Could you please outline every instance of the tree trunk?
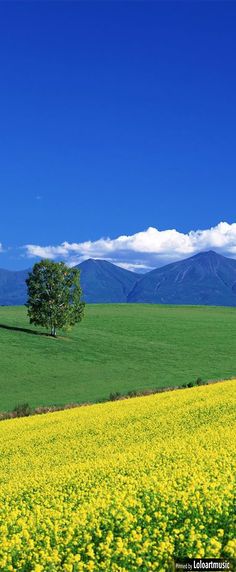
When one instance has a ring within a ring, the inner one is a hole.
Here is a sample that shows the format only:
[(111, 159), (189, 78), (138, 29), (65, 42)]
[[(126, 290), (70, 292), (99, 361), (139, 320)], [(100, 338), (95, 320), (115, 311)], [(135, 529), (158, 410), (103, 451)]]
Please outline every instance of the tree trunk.
[(56, 337), (57, 333), (56, 335), (56, 329), (55, 325), (52, 325), (51, 328), (51, 336)]

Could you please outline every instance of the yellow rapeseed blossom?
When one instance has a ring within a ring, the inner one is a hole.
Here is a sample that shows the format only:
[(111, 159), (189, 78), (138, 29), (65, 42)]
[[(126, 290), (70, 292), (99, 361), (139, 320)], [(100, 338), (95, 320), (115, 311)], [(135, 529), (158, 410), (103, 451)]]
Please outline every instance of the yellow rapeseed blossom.
[(234, 482), (235, 382), (228, 381), (223, 383), (80, 408), (28, 418), (2, 421), (0, 425), (0, 571), (41, 572), (147, 572), (168, 570), (172, 557), (233, 557), (236, 549), (234, 537)]

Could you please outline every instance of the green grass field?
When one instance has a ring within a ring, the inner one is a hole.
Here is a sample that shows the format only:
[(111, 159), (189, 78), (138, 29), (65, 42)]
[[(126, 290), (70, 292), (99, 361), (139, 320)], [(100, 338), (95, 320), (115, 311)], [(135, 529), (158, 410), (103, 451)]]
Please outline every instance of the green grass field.
[[(110, 393), (117, 391), (123, 393), (133, 390), (179, 385), (193, 381), (198, 377), (205, 379), (226, 378), (236, 375), (236, 309), (215, 307), (166, 306), (134, 304), (119, 304), (115, 305), (87, 305), (85, 319), (68, 334), (64, 334), (56, 340), (44, 335), (34, 335), (34, 331), (43, 333), (43, 329), (30, 327), (24, 307), (0, 307), (0, 411), (10, 410), (19, 403), (27, 402), (33, 407), (41, 405), (62, 405), (67, 403), (93, 401), (102, 398), (108, 398)], [(16, 328), (28, 328), (33, 331), (21, 331)]]

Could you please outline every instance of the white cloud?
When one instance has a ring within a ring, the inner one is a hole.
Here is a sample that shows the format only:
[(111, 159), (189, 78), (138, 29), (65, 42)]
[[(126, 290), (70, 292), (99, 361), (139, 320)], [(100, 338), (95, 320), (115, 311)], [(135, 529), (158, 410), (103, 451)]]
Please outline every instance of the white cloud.
[(64, 242), (57, 246), (41, 246), (29, 244), (24, 247), (28, 257), (33, 257), (56, 259), (62, 259), (72, 266), (88, 258), (106, 259), (125, 268), (140, 271), (144, 271), (177, 260), (190, 256), (198, 252), (211, 249), (223, 254), (236, 258), (236, 223), (230, 224), (226, 222), (221, 222), (216, 226), (208, 229), (202, 230), (191, 231), (185, 234), (174, 229), (166, 230), (159, 230), (150, 226), (147, 230), (129, 236), (123, 235), (114, 239), (104, 238), (94, 241), (89, 241), (78, 243), (72, 243)]
[(0, 252), (4, 252), (3, 246), (1, 242), (0, 245)]

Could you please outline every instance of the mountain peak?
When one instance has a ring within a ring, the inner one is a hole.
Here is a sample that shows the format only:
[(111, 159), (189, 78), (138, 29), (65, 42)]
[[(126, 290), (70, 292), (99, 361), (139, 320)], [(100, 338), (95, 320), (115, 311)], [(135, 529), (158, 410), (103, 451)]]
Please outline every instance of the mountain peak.
[(102, 303), (113, 302), (113, 303), (126, 302), (128, 294), (134, 286), (138, 278), (136, 274), (125, 269), (119, 267), (105, 260), (91, 258), (84, 261), (77, 266), (81, 272), (81, 285), (84, 296), (86, 302), (98, 302)]
[(195, 255), (193, 256), (197, 257), (212, 258), (216, 258), (221, 257), (219, 258), (224, 258), (224, 257), (213, 250), (208, 250), (210, 251), (202, 251), (198, 253)]
[(87, 259), (83, 261), (79, 264), (76, 266), (79, 267), (82, 265), (86, 265), (85, 264), (90, 265), (92, 265), (90, 266), (99, 264), (101, 265), (108, 264), (106, 265), (116, 266), (111, 263), (105, 260), (101, 259), (87, 258), (89, 259)]
[(213, 250), (208, 250), (210, 251), (202, 251), (184, 260), (195, 261), (193, 260), (204, 263), (202, 264), (208, 264), (206, 263), (213, 264), (221, 264), (230, 259), (226, 257), (221, 254), (218, 253)]

